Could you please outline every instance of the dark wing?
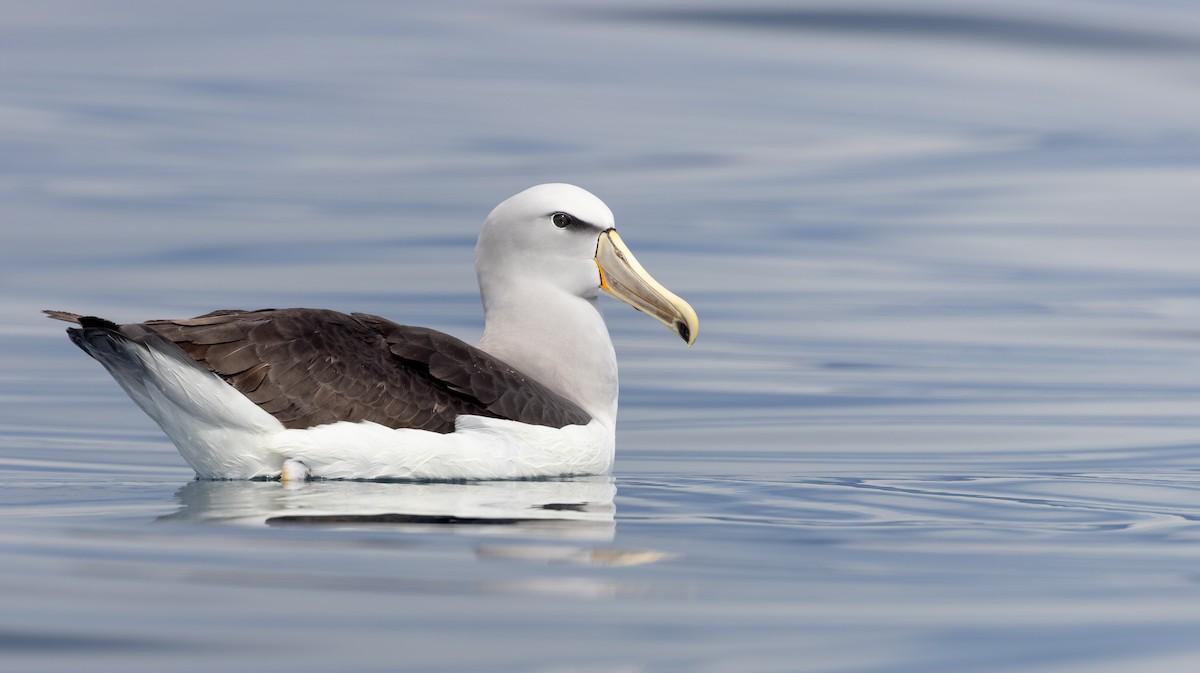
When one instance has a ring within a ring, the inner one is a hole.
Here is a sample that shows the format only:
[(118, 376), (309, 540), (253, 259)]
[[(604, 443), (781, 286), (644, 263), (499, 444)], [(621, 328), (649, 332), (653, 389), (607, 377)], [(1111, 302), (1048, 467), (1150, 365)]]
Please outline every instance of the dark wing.
[(170, 340), (201, 365), (220, 376), (288, 428), (300, 429), (340, 421), (370, 421), (394, 428), (418, 428), (443, 433), (453, 432), (455, 418), (464, 414), (503, 418), (530, 424), (558, 427), (589, 422), (590, 418), (581, 408), (488, 354), (446, 334), (429, 329), (403, 326), (376, 316), (314, 309), (272, 309), (257, 311), (221, 311), (186, 320), (157, 320), (119, 328), (133, 339), (149, 330)]

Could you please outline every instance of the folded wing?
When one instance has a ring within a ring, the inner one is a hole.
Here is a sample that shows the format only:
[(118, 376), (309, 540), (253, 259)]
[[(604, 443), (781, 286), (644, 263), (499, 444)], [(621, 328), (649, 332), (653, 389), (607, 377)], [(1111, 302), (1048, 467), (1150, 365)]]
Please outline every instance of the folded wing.
[(154, 348), (152, 334), (164, 337), (205, 368), (218, 375), (287, 427), (299, 429), (341, 421), (369, 421), (393, 428), (417, 428), (443, 433), (453, 432), (456, 417), (466, 414), (502, 418), (529, 424), (557, 427), (589, 423), (590, 417), (581, 408), (485, 352), (437, 330), (401, 325), (374, 315), (315, 309), (271, 309), (256, 311), (220, 311), (187, 320), (158, 320), (118, 326), (100, 319), (78, 317), (84, 326), (116, 327), (124, 336)]

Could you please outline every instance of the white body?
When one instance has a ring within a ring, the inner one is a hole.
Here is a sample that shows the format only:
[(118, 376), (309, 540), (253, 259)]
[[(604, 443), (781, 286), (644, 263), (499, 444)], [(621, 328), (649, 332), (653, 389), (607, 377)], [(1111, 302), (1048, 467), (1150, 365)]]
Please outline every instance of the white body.
[(340, 422), (303, 429), (288, 429), (219, 377), (190, 360), (182, 351), (174, 352), (115, 336), (103, 348), (84, 347), (104, 364), (137, 404), (162, 427), (200, 477), (213, 479), (284, 478), (457, 480), (464, 479), (506, 479), (611, 473), (614, 460), (618, 383), (616, 356), (596, 300), (601, 288), (657, 318), (691, 344), (699, 324), (691, 307), (650, 278), (616, 234), (611, 210), (593, 195), (572, 185), (551, 184), (533, 187), (499, 204), (486, 219), (477, 248), (476, 267), (485, 315), (485, 331), (479, 347), (582, 408), (591, 418), (590, 423), (557, 428), (469, 415), (457, 417), (454, 432), (444, 434), (415, 429), (393, 429), (369, 422)]
[(199, 477), (209, 479), (271, 478), (280, 476), (285, 461), (300, 461), (311, 477), (335, 479), (507, 479), (611, 473), (614, 457), (614, 427), (594, 418), (590, 424), (552, 428), (476, 416), (459, 416), (454, 433), (445, 434), (413, 429), (393, 429), (369, 422), (340, 422), (302, 430), (288, 429), (215, 374), (126, 340), (120, 345), (142, 366), (137, 375), (115, 377), (133, 400), (164, 430)]

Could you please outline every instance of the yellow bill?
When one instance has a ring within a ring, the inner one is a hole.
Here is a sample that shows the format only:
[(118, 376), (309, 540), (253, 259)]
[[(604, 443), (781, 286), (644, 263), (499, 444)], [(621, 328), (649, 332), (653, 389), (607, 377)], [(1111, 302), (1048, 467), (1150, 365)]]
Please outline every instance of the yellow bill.
[(614, 229), (609, 229), (600, 235), (595, 261), (600, 270), (601, 288), (639, 310), (652, 316), (667, 326), (684, 340), (689, 347), (694, 344), (698, 334), (698, 316), (688, 303), (662, 286), (642, 267)]

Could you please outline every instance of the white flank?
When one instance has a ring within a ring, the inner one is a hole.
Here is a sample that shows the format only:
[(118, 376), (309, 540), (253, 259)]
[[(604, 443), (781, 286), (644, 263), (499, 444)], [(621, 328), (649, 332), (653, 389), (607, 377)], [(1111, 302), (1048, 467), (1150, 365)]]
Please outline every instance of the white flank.
[(216, 375), (127, 340), (120, 344), (141, 366), (139, 371), (129, 371), (125, 359), (104, 362), (134, 401), (162, 428), (200, 478), (213, 479), (279, 478), (290, 461), (299, 461), (313, 478), (346, 479), (506, 479), (611, 473), (615, 451), (612, 429), (595, 420), (588, 424), (554, 428), (476, 416), (459, 416), (454, 433), (444, 434), (414, 429), (393, 429), (371, 422), (341, 422), (300, 430), (288, 429)]
[(300, 430), (285, 430), (272, 437), (269, 448), (272, 453), (302, 462), (314, 477), (338, 479), (509, 479), (611, 473), (615, 450), (612, 430), (594, 420), (587, 425), (572, 425), (560, 429), (478, 416), (459, 416), (454, 433), (444, 434), (415, 429), (393, 429), (370, 422), (341, 422)]
[(113, 340), (113, 344), (124, 351), (129, 358), (112, 358), (101, 352), (93, 352), (131, 397), (162, 429), (174, 443), (187, 463), (203, 478), (236, 478), (275, 477), (281, 474), (284, 458), (262, 450), (268, 438), (285, 430), (282, 424), (216, 375), (181, 360), (127, 340)]

